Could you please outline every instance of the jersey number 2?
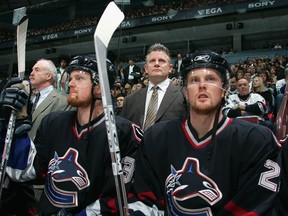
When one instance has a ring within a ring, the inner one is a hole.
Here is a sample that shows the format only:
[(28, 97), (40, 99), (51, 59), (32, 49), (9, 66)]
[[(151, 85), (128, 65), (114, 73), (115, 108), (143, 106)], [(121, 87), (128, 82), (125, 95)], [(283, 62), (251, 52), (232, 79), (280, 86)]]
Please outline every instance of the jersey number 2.
[(275, 162), (271, 160), (267, 160), (264, 165), (265, 167), (269, 169), (268, 171), (261, 173), (261, 175), (258, 184), (263, 187), (275, 192), (277, 191), (277, 184), (271, 181), (270, 180), (274, 178), (279, 177), (280, 173), (280, 169), (279, 165)]

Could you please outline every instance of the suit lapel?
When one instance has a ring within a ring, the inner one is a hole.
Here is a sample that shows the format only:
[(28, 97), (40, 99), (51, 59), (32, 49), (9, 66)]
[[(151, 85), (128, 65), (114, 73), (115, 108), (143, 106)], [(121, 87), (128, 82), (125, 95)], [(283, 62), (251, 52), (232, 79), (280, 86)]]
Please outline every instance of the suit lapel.
[(136, 108), (138, 114), (139, 112), (140, 118), (140, 125), (139, 125), (141, 128), (144, 122), (144, 119), (145, 105), (146, 98), (148, 87), (146, 87), (141, 89), (140, 89), (136, 92), (137, 96), (137, 101), (138, 99), (140, 100), (136, 102)]
[(48, 108), (49, 106), (53, 101), (53, 98), (57, 96), (57, 94), (55, 90), (51, 91), (48, 95), (42, 102), (35, 110), (32, 115), (32, 122), (34, 122), (37, 117), (46, 110), (47, 106)]
[(166, 110), (167, 110), (178, 95), (177, 88), (173, 85), (175, 84), (170, 83), (167, 89), (163, 98), (160, 106), (156, 115), (155, 122), (156, 122), (165, 114)]

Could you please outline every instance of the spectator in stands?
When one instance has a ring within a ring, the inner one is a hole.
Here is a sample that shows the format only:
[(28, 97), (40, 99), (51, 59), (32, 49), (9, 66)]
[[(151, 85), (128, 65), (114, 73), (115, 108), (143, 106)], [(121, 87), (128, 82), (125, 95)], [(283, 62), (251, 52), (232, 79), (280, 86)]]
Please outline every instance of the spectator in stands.
[(145, 87), (146, 87), (143, 82), (138, 82), (136, 85), (136, 91)]
[(251, 76), (252, 76), (250, 72), (248, 70), (244, 72), (244, 77), (250, 84), (251, 82)]
[(250, 73), (250, 78), (253, 78), (255, 76), (256, 72), (256, 59), (255, 62), (254, 62), (250, 65), (248, 66), (246, 70), (248, 70), (246, 71)]
[[(231, 67), (231, 74), (229, 75), (234, 74), (236, 75), (236, 72), (237, 74), (238, 68), (234, 65), (229, 66)], [(237, 80), (237, 77), (236, 78)]]
[(268, 107), (267, 107), (265, 99), (260, 95), (255, 93), (251, 93), (249, 89), (249, 85), (248, 80), (247, 80), (243, 78), (237, 81), (237, 86), (238, 94), (234, 94), (229, 96), (227, 99), (225, 107), (224, 106), (223, 111), (228, 117), (233, 118), (237, 118), (245, 116), (250, 118), (251, 117), (257, 117), (257, 120), (259, 120), (259, 123), (266, 126), (272, 130), (274, 129), (274, 125), (273, 124), (272, 126), (270, 121), (265, 121), (264, 117), (268, 112)]
[[(70, 56), (69, 55), (61, 54), (58, 58), (58, 64), (59, 64), (57, 68), (57, 81), (54, 83), (57, 84), (57, 89), (60, 91), (64, 91), (62, 92), (68, 93), (66, 87), (67, 86), (65, 80), (66, 80), (65, 77), (62, 77), (64, 71), (68, 64), (70, 60)], [(60, 82), (63, 81), (62, 83)]]
[(129, 59), (128, 62), (129, 65), (124, 69), (124, 76), (125, 82), (130, 82), (128, 83), (134, 84), (138, 83), (138, 82), (142, 75), (141, 72), (141, 68), (137, 65), (135, 63), (133, 59)]
[(115, 79), (115, 80), (114, 84), (119, 83), (121, 83), (121, 78), (118, 74)]
[(244, 78), (244, 72), (242, 68), (240, 69), (239, 67), (238, 70), (236, 74), (237, 78), (237, 80), (239, 80), (243, 78)]
[(114, 112), (117, 108), (117, 95), (121, 93), (121, 86), (120, 86), (116, 84), (114, 84), (110, 89), (111, 93), (111, 97), (114, 110)]
[(125, 95), (130, 95), (132, 91), (132, 86), (133, 86), (130, 82), (126, 82), (124, 86), (124, 92), (123, 93), (127, 94)]
[[(185, 99), (182, 91), (180, 87), (173, 85), (170, 81), (168, 77), (172, 70), (173, 66), (171, 62), (170, 52), (169, 52), (168, 48), (161, 44), (157, 43), (149, 47), (146, 57), (145, 71), (149, 74), (149, 84), (147, 87), (140, 89), (132, 94), (127, 96), (125, 99), (123, 108), (121, 114), (124, 117), (128, 119), (141, 127), (146, 130), (151, 124), (166, 120), (182, 117), (183, 114), (185, 114)], [(151, 98), (156, 98), (156, 106), (154, 110), (156, 110), (156, 115), (148, 119), (152, 121), (146, 121), (147, 117), (148, 110), (149, 103)], [(158, 94), (158, 97), (152, 97), (152, 92), (154, 92), (154, 96)]]
[(115, 115), (120, 115), (121, 111), (122, 111), (123, 105), (126, 95), (122, 93), (119, 93), (116, 97), (117, 107), (116, 105)]
[(274, 121), (274, 117), (275, 99), (273, 94), (273, 90), (266, 87), (263, 82), (262, 78), (258, 76), (255, 76), (252, 81), (252, 85), (251, 92), (253, 93), (257, 93), (259, 94), (265, 99), (267, 108), (268, 108), (267, 114), (264, 115), (265, 120), (271, 120), (272, 122), (271, 121), (272, 125)]
[(179, 53), (177, 55), (177, 59), (175, 61), (173, 65), (173, 69), (171, 75), (170, 73), (169, 78), (174, 78), (174, 77), (178, 78), (180, 76), (181, 78), (182, 74), (181, 75), (183, 68), (184, 65), (182, 55), (183, 54)]
[(145, 69), (143, 66), (141, 69), (141, 73), (142, 75), (138, 82), (141, 82), (145, 84), (144, 81), (145, 79), (149, 79), (149, 77), (147, 73), (146, 74)]
[(119, 77), (120, 75), (121, 83), (124, 84), (125, 83), (125, 79), (124, 68), (121, 66), (118, 71)]
[(285, 78), (284, 72), (285, 68), (281, 63), (281, 62), (277, 60), (275, 61), (275, 65), (276, 75), (278, 80)]
[(137, 92), (137, 84), (133, 84), (131, 89), (131, 93), (135, 92), (136, 90)]
[(144, 87), (148, 86), (149, 82), (149, 78), (145, 78), (143, 81), (143, 83)]
[(236, 94), (238, 93), (237, 88), (237, 81), (236, 76), (235, 74), (231, 74), (229, 78), (229, 86), (228, 90), (226, 94), (227, 97), (232, 94)]
[(267, 88), (270, 88), (274, 90), (275, 89), (275, 85), (273, 86), (274, 85), (270, 82), (268, 81), (271, 81), (268, 70), (264, 69), (257, 69), (257, 74), (262, 80), (264, 84)]
[(276, 85), (275, 87), (277, 80), (276, 71), (274, 66), (270, 66), (272, 67), (268, 67), (270, 68), (268, 69), (270, 73), (270, 82), (273, 86), (274, 84), (274, 88), (276, 91)]
[(191, 56), (190, 52), (186, 52), (186, 54), (183, 60), (183, 67), (185, 67), (185, 66), (190, 64), (191, 62)]

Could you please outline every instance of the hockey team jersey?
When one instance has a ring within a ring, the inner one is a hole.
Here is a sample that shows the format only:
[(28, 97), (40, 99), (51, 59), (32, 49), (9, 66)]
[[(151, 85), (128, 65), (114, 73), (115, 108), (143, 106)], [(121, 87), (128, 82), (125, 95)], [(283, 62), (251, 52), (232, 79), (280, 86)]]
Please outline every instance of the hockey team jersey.
[(281, 148), (271, 131), (263, 126), (236, 119), (223, 118), (218, 126), (216, 137), (212, 140), (212, 131), (200, 139), (188, 120), (174, 120), (155, 124), (146, 131), (136, 158), (136, 167), (133, 191), (130, 195), (129, 206), (134, 215), (194, 215), (208, 216), (215, 215), (219, 216), (236, 215), (269, 215), (276, 195), (279, 189), (280, 166), (277, 160), (277, 156)]
[[(18, 180), (28, 180), (36, 177), (35, 183), (45, 181), (44, 189), (39, 204), (42, 215), (49, 215), (56, 214), (64, 208), (66, 213), (85, 215), (118, 215), (117, 201), (114, 178), (111, 163), (111, 157), (108, 143), (105, 120), (104, 114), (100, 115), (89, 124), (81, 126), (77, 123), (75, 111), (67, 111), (63, 112), (55, 112), (50, 114), (44, 118), (38, 130), (34, 141), (35, 147), (30, 139), (17, 140), (11, 153), (12, 157), (15, 161), (10, 163), (8, 169), (9, 176)], [(134, 170), (134, 154), (142, 137), (142, 129), (123, 118), (116, 116), (116, 122), (125, 183), (129, 188)]]
[(226, 104), (223, 110), (229, 117), (237, 117), (242, 115), (240, 110), (234, 109), (232, 107), (244, 105), (246, 106), (246, 111), (252, 115), (257, 115), (260, 117), (264, 117), (268, 112), (268, 108), (265, 100), (260, 94), (254, 93), (250, 93), (249, 95), (245, 96), (241, 96), (238, 94), (233, 94), (228, 96)]

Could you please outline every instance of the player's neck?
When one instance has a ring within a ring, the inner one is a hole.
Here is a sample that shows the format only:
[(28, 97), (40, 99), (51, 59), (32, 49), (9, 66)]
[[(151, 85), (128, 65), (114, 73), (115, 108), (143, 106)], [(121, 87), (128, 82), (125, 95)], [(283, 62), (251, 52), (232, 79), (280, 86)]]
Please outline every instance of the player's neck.
[[(213, 128), (214, 120), (216, 113), (206, 114), (198, 114), (191, 112), (190, 115), (190, 120), (191, 124), (196, 131), (198, 135), (199, 139), (203, 137)], [(219, 117), (218, 122), (223, 118), (222, 113), (220, 113)]]
[[(92, 115), (91, 119), (90, 118), (90, 107), (83, 108), (78, 108), (77, 115), (77, 119), (79, 124), (82, 126), (88, 123), (89, 121), (94, 119), (96, 118), (104, 112), (103, 106), (98, 104), (97, 105), (95, 104)], [(97, 104), (97, 101), (96, 102)]]

